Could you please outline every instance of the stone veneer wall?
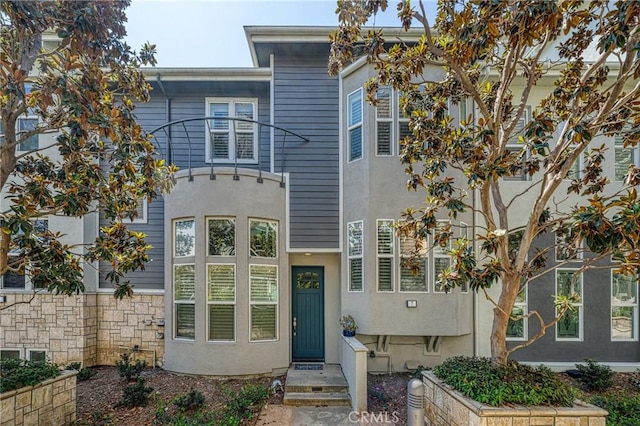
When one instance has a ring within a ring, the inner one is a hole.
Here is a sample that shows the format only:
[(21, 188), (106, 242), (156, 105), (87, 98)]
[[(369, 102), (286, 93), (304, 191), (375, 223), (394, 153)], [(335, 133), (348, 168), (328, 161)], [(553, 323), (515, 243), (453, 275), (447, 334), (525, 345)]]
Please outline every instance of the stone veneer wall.
[(8, 426), (67, 425), (76, 420), (76, 379), (77, 371), (63, 371), (60, 376), (45, 381), (34, 386), (30, 386), (0, 394), (0, 426)]
[[(110, 294), (84, 294), (73, 296), (56, 296), (48, 293), (36, 295), (29, 303), (20, 303), (3, 311), (0, 317), (0, 348), (15, 349), (22, 349), (25, 356), (28, 349), (46, 349), (49, 360), (60, 365), (64, 365), (76, 361), (82, 362), (84, 366), (105, 365), (113, 365), (121, 353), (136, 345), (142, 350), (138, 354), (138, 358), (145, 358), (151, 366), (154, 351), (156, 356), (156, 365), (161, 365), (164, 354), (164, 327), (158, 325), (159, 320), (164, 320), (164, 296), (160, 294), (135, 294), (132, 299), (117, 300)], [(5, 306), (16, 302), (28, 302), (32, 294), (6, 292)]]
[(427, 426), (507, 426), (605, 426), (608, 412), (598, 407), (577, 401), (574, 407), (526, 407), (522, 406), (508, 407), (492, 407), (466, 398), (443, 383), (431, 372), (425, 372), (423, 376), (425, 410), (424, 421)]

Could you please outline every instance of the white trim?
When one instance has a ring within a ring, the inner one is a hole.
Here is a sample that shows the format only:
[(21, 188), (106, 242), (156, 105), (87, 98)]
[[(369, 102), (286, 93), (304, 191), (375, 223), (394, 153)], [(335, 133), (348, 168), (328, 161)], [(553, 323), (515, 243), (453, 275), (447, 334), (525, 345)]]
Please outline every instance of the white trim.
[(195, 217), (186, 217), (184, 218), (176, 218), (172, 219), (172, 233), (171, 237), (172, 253), (172, 259), (184, 259), (194, 257), (196, 253), (195, 246), (195, 242), (194, 240), (193, 254), (186, 256), (176, 256), (176, 222), (185, 222), (192, 221), (194, 225), (193, 227), (194, 231), (194, 238), (197, 238), (196, 231), (196, 224)]
[[(347, 154), (347, 164), (349, 164), (364, 159), (364, 104), (363, 89), (362, 86), (347, 95), (346, 99), (347, 101), (346, 128)], [(350, 125), (351, 110), (350, 107), (351, 105), (350, 100), (351, 96), (359, 92), (359, 96), (361, 112), (360, 121), (356, 124)], [(352, 145), (350, 135), (350, 131), (358, 128), (360, 126), (360, 156), (351, 160)]]
[(3, 358), (2, 356), (2, 352), (5, 351), (17, 351), (18, 353), (18, 357), (19, 359), (23, 359), (24, 354), (23, 352), (23, 348), (11, 347), (2, 347), (4, 348), (0, 348), (0, 359), (10, 359), (8, 358)]
[[(356, 255), (351, 255), (349, 248), (349, 242), (347, 242), (347, 264), (346, 268), (347, 276), (347, 292), (352, 293), (364, 293), (365, 284), (365, 266), (364, 257), (365, 239), (364, 235), (365, 233), (364, 220), (360, 220), (352, 221), (347, 223), (346, 229), (347, 239), (349, 239), (349, 228), (351, 224), (356, 224), (360, 223), (361, 236), (360, 247), (360, 254)], [(360, 258), (361, 262), (361, 290), (351, 290), (351, 260)]]
[[(630, 286), (635, 287), (636, 296), (630, 299), (632, 302), (619, 300), (614, 298), (613, 288), (614, 282), (614, 275), (617, 273), (613, 270), (610, 270), (610, 322), (611, 342), (638, 342), (638, 290), (636, 282), (632, 282)], [(630, 338), (623, 338), (613, 339), (613, 331), (614, 327), (613, 322), (614, 319), (613, 314), (613, 308), (633, 308), (632, 330), (633, 336)], [(613, 304), (616, 299), (618, 303)], [(617, 274), (621, 276), (625, 274)]]
[[(279, 340), (279, 322), (280, 300), (280, 293), (281, 287), (279, 269), (278, 264), (255, 264), (249, 263), (249, 290), (248, 294), (249, 308), (249, 342), (252, 343), (273, 342)], [(275, 303), (262, 301), (258, 302), (253, 302), (251, 298), (251, 266), (267, 267), (271, 267), (275, 268), (276, 272), (277, 298)], [(252, 315), (251, 308), (255, 305), (275, 306), (275, 311), (276, 315), (275, 320), (275, 339), (268, 339), (252, 340), (251, 334), (252, 324)]]
[[(263, 218), (257, 217), (248, 217), (248, 223), (247, 221), (248, 231), (248, 250), (247, 254), (250, 259), (264, 259), (271, 260), (278, 259), (280, 254), (279, 251), (279, 240), (280, 236), (279, 234), (280, 230), (279, 221), (274, 219)], [(251, 254), (251, 221), (260, 222), (264, 222), (268, 223), (275, 224), (276, 237), (275, 242), (275, 246), (276, 252), (274, 257), (255, 256)]]
[[(583, 273), (579, 272), (579, 268), (556, 268), (554, 275), (554, 295), (558, 296), (558, 272), (568, 271), (580, 274), (580, 302), (572, 305), (578, 308), (578, 338), (567, 338), (558, 336), (558, 327), (559, 321), (555, 326), (555, 342), (582, 342), (584, 338), (584, 277)], [(557, 310), (555, 307), (554, 310), (557, 316)], [(571, 311), (568, 311), (564, 314), (571, 313)]]
[[(170, 325), (172, 329), (172, 333), (171, 334), (174, 340), (190, 341), (191, 342), (195, 341), (195, 333), (196, 325), (195, 308), (196, 288), (197, 284), (195, 274), (196, 276), (196, 267), (195, 263), (180, 263), (171, 265), (171, 291), (170, 293), (172, 309), (172, 322)], [(193, 266), (194, 272), (194, 295), (192, 300), (181, 301), (176, 301), (175, 296), (175, 280), (176, 268), (181, 266)], [(177, 337), (177, 304), (192, 305), (194, 308), (194, 338), (181, 337)]]
[(292, 254), (301, 253), (309, 253), (328, 254), (326, 253), (334, 254), (338, 254), (342, 252), (342, 250), (334, 248), (295, 248), (287, 250), (287, 252)]
[[(554, 232), (554, 261), (557, 263), (565, 263), (582, 262), (583, 260), (584, 245), (584, 241), (582, 241), (580, 247), (577, 248), (575, 254), (575, 258), (559, 259), (558, 256), (558, 252), (561, 245), (562, 244), (566, 245), (566, 240), (560, 241), (558, 240), (558, 236), (557, 232)], [(571, 249), (567, 246), (567, 250)]]
[(341, 79), (347, 77), (351, 74), (353, 73), (367, 64), (367, 60), (366, 56), (362, 56), (352, 63), (347, 66), (340, 72), (339, 76)]
[[(395, 223), (395, 219), (386, 219), (376, 219), (376, 236), (375, 240), (376, 266), (376, 292), (382, 294), (388, 294), (395, 293), (395, 279), (396, 245), (396, 240), (395, 233), (393, 230)], [(378, 250), (379, 246), (379, 222), (391, 222), (391, 254), (380, 254)], [(391, 269), (390, 273), (391, 285), (391, 290), (380, 290), (380, 273), (379, 267), (381, 258), (387, 259), (391, 259)]]
[[(36, 125), (35, 129), (37, 129), (40, 122), (39, 117), (35, 115), (23, 115), (25, 116), (20, 116), (16, 119), (15, 123), (16, 127), (15, 132), (16, 130), (16, 139), (19, 140), (22, 133), (25, 133), (29, 130), (25, 131), (20, 130), (20, 123), (25, 120), (30, 121), (36, 120)], [(20, 147), (24, 142), (16, 144), (15, 147), (16, 153), (18, 152), (23, 153), (38, 150), (40, 147), (40, 133), (37, 133), (31, 137), (36, 137), (37, 142), (37, 146), (35, 149), (21, 150)], [(25, 91), (30, 92), (30, 89)]]
[[(431, 258), (434, 256), (430, 256), (428, 250), (425, 250), (421, 257), (423, 258), (424, 278), (425, 290), (419, 291), (412, 290), (410, 291), (402, 290), (402, 273), (403, 269), (402, 264), (402, 259), (410, 256), (404, 255), (402, 249), (403, 247), (401, 238), (412, 238), (410, 237), (404, 237), (396, 236), (398, 251), (397, 260), (398, 292), (402, 294), (425, 294), (430, 293), (430, 285), (432, 280), (430, 279), (429, 274), (431, 273), (432, 265)], [(425, 247), (428, 247), (429, 241), (425, 240)]]
[[(469, 229), (471, 229), (471, 226), (465, 222), (461, 221), (459, 223), (459, 236), (460, 238), (464, 238), (469, 241), (469, 243), (473, 244), (473, 238), (469, 238)], [(469, 283), (465, 283), (466, 285), (466, 291), (461, 285), (460, 289), (460, 293), (463, 294), (468, 294), (469, 292)], [(463, 235), (463, 231), (464, 229), (464, 233)]]
[(144, 224), (148, 223), (148, 202), (147, 198), (143, 198), (138, 202), (142, 204), (142, 215), (138, 215), (135, 219), (132, 220), (128, 218), (123, 218), (123, 223), (132, 224)]
[[(232, 216), (205, 216), (205, 235), (206, 233), (205, 242), (205, 257), (218, 257), (231, 258), (237, 256), (237, 224), (236, 217)], [(229, 220), (233, 222), (234, 230), (234, 249), (234, 254), (230, 255), (224, 255), (216, 254), (218, 255), (213, 255), (209, 253), (209, 240), (210, 236), (209, 229), (209, 222), (213, 220)]]
[(523, 289), (524, 295), (524, 302), (518, 302), (516, 298), (516, 301), (514, 304), (514, 308), (521, 308), (523, 313), (523, 317), (521, 320), (523, 323), (523, 333), (522, 337), (511, 337), (507, 336), (505, 341), (528, 341), (528, 319), (526, 316), (528, 312), (528, 285)]
[(47, 354), (48, 352), (46, 348), (29, 348), (25, 349), (25, 359), (30, 360), (31, 360), (32, 352), (44, 352), (45, 362), (47, 359)]
[[(378, 111), (378, 106), (374, 107), (374, 117), (375, 127), (374, 132), (375, 136), (374, 143), (374, 156), (379, 157), (392, 157), (395, 155), (395, 151), (394, 147), (396, 139), (395, 132), (396, 127), (395, 122), (395, 110), (394, 94), (395, 92), (391, 86), (386, 85), (379, 87), (378, 92), (383, 88), (390, 89), (389, 108), (389, 117), (383, 118), (379, 118), (377, 113)], [(378, 146), (379, 138), (378, 131), (380, 122), (383, 123), (389, 123), (390, 127), (389, 136), (389, 144), (390, 154), (378, 154)]]
[[(237, 126), (237, 122), (233, 120), (228, 120), (226, 133), (228, 134), (228, 154), (229, 158), (225, 159), (219, 158), (212, 158), (210, 134), (213, 129), (209, 126), (209, 119), (204, 122), (205, 128), (205, 156), (204, 161), (207, 165), (212, 163), (227, 164), (257, 164), (259, 161), (259, 140), (260, 138), (258, 126), (254, 123), (252, 126), (253, 142), (253, 158), (248, 158), (236, 159), (235, 144), (235, 138)], [(253, 105), (253, 120), (258, 120), (259, 114), (257, 98), (227, 97), (205, 97), (205, 117), (211, 116), (210, 107), (211, 103), (228, 104), (228, 117), (238, 117), (234, 110), (236, 104), (240, 104), (244, 103)], [(218, 133), (225, 133), (223, 130)]]
[[(432, 281), (433, 294), (444, 294), (447, 292), (444, 290), (437, 290), (437, 282), (436, 259), (444, 259), (448, 260), (448, 268), (450, 268), (452, 263), (452, 258), (446, 251), (451, 250), (452, 246), (451, 237), (448, 241), (448, 245), (444, 248), (440, 247), (435, 244), (433, 236), (429, 239), (431, 240), (433, 249), (432, 252), (433, 253), (431, 262), (432, 266), (433, 272), (427, 279)], [(436, 219), (436, 232), (438, 232), (440, 227), (439, 224), (451, 225), (451, 221), (447, 219)]]
[[(205, 328), (206, 330), (205, 341), (209, 343), (235, 343), (237, 340), (237, 318), (238, 314), (237, 309), (237, 267), (236, 263), (219, 263), (207, 262), (205, 265), (205, 295), (206, 299)], [(233, 301), (214, 301), (209, 299), (209, 266), (232, 266), (233, 271), (234, 289), (234, 297)], [(234, 336), (233, 340), (213, 340), (209, 339), (210, 333), (210, 322), (209, 318), (210, 312), (208, 307), (212, 305), (234, 305)]]

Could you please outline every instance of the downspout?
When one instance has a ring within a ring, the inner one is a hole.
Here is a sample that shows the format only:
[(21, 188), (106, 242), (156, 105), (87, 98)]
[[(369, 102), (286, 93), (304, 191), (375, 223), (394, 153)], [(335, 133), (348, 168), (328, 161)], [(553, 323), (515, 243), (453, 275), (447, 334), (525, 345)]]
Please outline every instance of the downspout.
[[(167, 93), (165, 88), (161, 80), (159, 71), (156, 75), (156, 81), (161, 91), (165, 97), (165, 109), (166, 123), (171, 123), (171, 100)], [(167, 156), (166, 160), (169, 165), (172, 161), (172, 153), (171, 134), (172, 126), (169, 126), (166, 133), (167, 139)]]

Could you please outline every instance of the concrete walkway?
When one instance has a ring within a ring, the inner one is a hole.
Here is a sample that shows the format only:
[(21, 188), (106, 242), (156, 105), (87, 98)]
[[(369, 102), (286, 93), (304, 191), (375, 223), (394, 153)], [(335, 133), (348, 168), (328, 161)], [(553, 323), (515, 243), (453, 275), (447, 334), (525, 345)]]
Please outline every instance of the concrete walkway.
[(386, 416), (381, 415), (373, 416), (363, 413), (360, 417), (348, 407), (306, 407), (278, 405), (268, 405), (261, 411), (256, 426), (282, 426), (286, 425), (297, 426), (324, 426), (365, 425), (371, 426), (398, 425), (397, 420), (390, 415)]

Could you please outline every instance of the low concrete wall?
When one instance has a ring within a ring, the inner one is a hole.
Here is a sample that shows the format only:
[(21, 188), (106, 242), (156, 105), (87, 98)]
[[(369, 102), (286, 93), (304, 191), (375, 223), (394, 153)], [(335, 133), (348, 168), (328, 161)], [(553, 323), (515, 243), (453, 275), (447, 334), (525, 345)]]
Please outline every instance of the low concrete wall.
[(605, 426), (607, 412), (601, 408), (578, 401), (571, 407), (551, 407), (547, 406), (529, 407), (520, 406), (508, 407), (494, 407), (470, 400), (440, 381), (432, 372), (424, 372), (423, 377), (423, 382), (425, 389), (425, 424), (431, 426), (457, 426), (461, 425), (494, 426), (502, 425), (523, 426), (537, 425), (552, 426), (570, 426), (574, 425)]
[(354, 337), (348, 337), (342, 336), (340, 351), (341, 359), (341, 365), (343, 373), (349, 386), (349, 391), (352, 403), (353, 410), (360, 412), (367, 412), (367, 348), (359, 341)]
[(27, 426), (46, 425), (68, 425), (76, 420), (76, 379), (77, 371), (63, 371), (58, 377), (47, 380), (34, 386), (30, 386), (0, 394), (0, 426), (21, 425)]

